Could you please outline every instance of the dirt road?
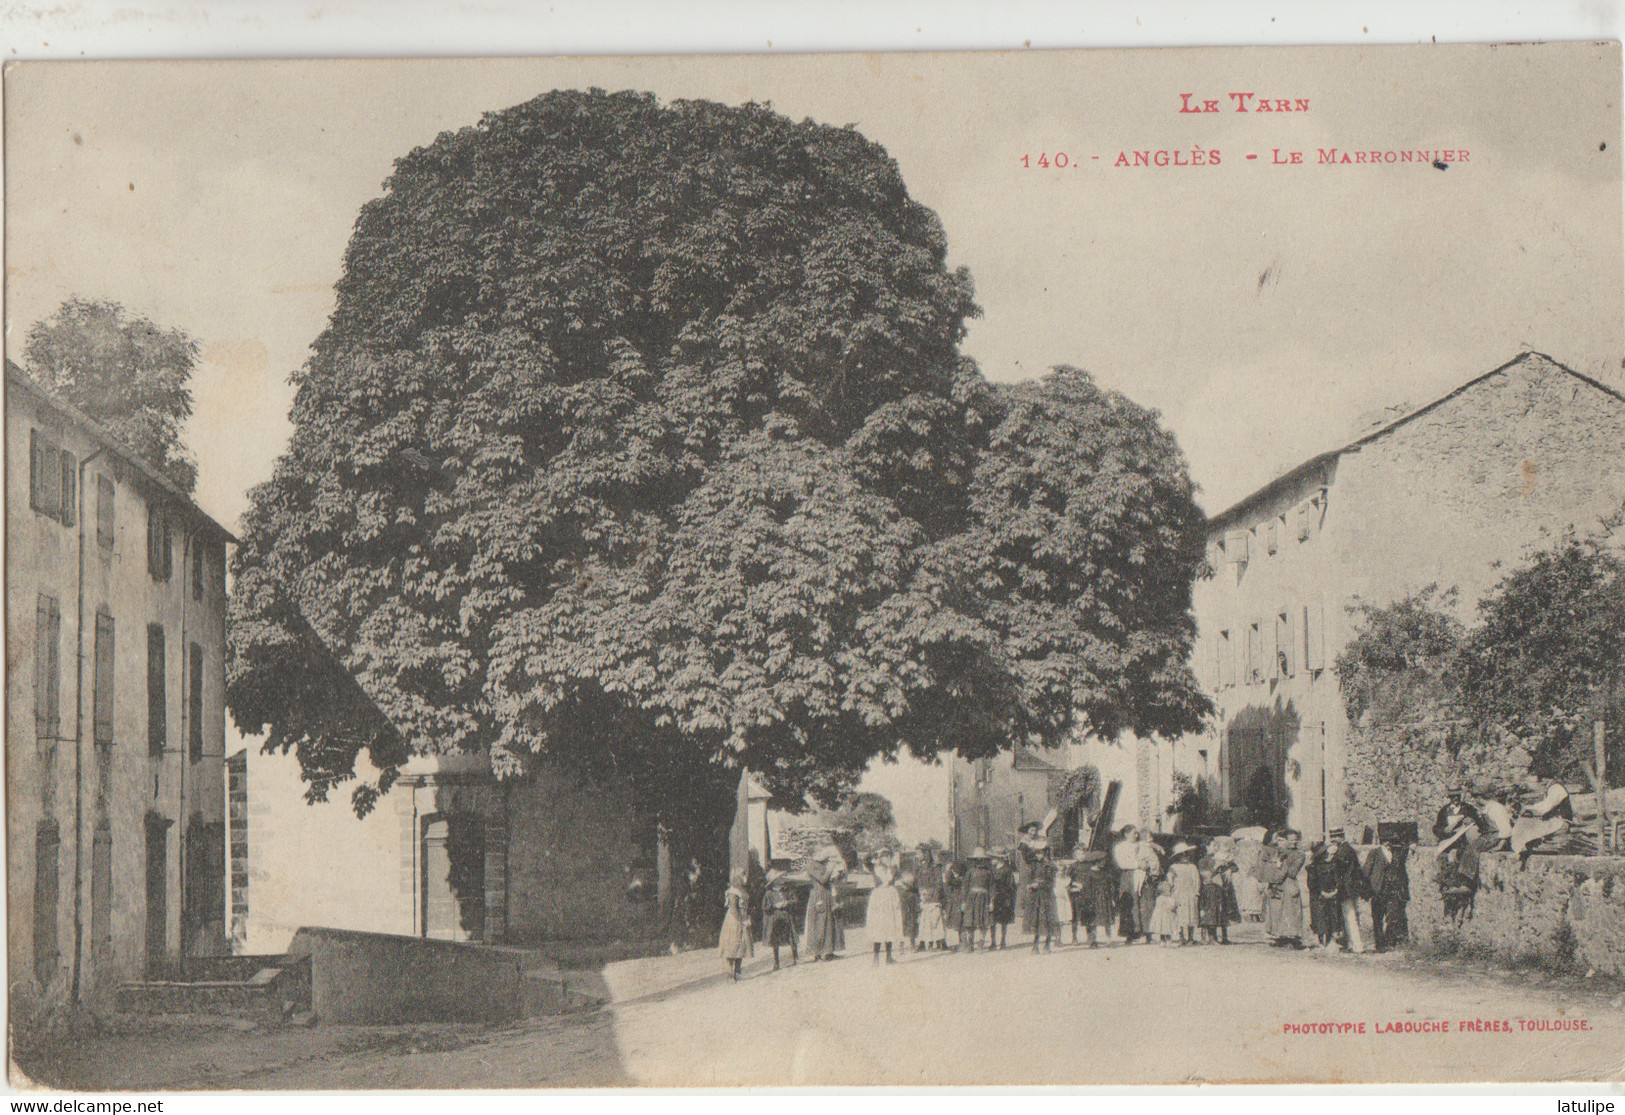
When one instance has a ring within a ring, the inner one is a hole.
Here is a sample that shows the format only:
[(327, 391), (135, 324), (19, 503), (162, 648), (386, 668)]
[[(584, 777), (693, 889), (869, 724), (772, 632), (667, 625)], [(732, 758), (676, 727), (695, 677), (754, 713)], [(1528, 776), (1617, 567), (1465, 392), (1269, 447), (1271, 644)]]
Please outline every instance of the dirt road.
[(636, 1084), (710, 1086), (762, 1085), (1073, 1084), (1185, 1082), (1618, 1080), (1625, 1076), (1625, 1013), (1605, 999), (1525, 986), (1448, 965), (1414, 966), (1401, 959), (1284, 952), (1257, 943), (1180, 949), (1145, 946), (1071, 949), (1040, 957), (1023, 950), (967, 955), (927, 953), (878, 969), (856, 951), (839, 961), (769, 973), (760, 954), (739, 984), (727, 982), (721, 961), (703, 952), (628, 962), (605, 971), (612, 1006), (590, 1014), (536, 1021), (453, 1048), (357, 1050), (245, 1076), (234, 1086), (255, 1088), (584, 1087)]

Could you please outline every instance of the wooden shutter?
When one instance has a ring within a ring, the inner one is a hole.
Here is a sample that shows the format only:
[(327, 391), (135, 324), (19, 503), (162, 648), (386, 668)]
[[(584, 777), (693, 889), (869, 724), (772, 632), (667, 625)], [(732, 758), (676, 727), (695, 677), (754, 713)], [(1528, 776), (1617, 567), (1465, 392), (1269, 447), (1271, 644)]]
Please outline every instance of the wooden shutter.
[(91, 908), (91, 947), (93, 959), (98, 966), (104, 966), (110, 961), (112, 949), (111, 914), (112, 896), (112, 837), (108, 822), (104, 820), (98, 823), (93, 839), (92, 855)]
[(77, 475), (78, 463), (74, 455), (63, 450), (60, 457), (61, 494), (60, 519), (65, 526), (73, 527), (77, 522)]
[(58, 943), (58, 911), (60, 891), (59, 834), (57, 822), (48, 818), (40, 822), (36, 830), (33, 944), (34, 973), (42, 989), (56, 973), (59, 958)]
[(35, 698), (37, 735), (42, 742), (54, 743), (60, 735), (60, 609), (56, 599), (42, 594), (38, 597), (36, 617), (36, 657)]
[(31, 508), (59, 519), (62, 513), (63, 471), (60, 449), (49, 436), (38, 430), (31, 430), (30, 485)]
[(30, 508), (37, 511), (44, 511), (43, 463), (44, 459), (44, 440), (40, 431), (36, 429), (30, 429)]
[(1314, 600), (1305, 605), (1304, 611), (1306, 636), (1306, 660), (1309, 670), (1325, 669), (1324, 617), (1322, 600)]
[(204, 547), (200, 540), (195, 540), (191, 548), (192, 554), (192, 591), (193, 599), (200, 601), (203, 597), (204, 575)]
[(94, 661), (94, 717), (93, 738), (96, 745), (109, 746), (113, 739), (114, 705), (114, 618), (105, 612), (97, 612), (95, 626)]
[(190, 761), (194, 763), (201, 761), (203, 754), (202, 709), (202, 688), (203, 680), (201, 647), (195, 642), (189, 645), (189, 659), (188, 731), (189, 737)]
[(99, 474), (97, 486), (97, 542), (101, 547), (110, 548), (115, 544), (115, 488), (112, 480), (104, 474)]
[(149, 572), (154, 579), (168, 581), (173, 572), (173, 552), (170, 519), (162, 503), (149, 503), (148, 508), (148, 558)]
[(1219, 671), (1218, 678), (1220, 687), (1233, 685), (1235, 681), (1236, 659), (1231, 631), (1222, 631), (1219, 637), (1218, 644)]
[(149, 624), (148, 629), (148, 659), (147, 679), (149, 756), (162, 757), (166, 748), (167, 722), (166, 678), (166, 648), (164, 627), (158, 624)]

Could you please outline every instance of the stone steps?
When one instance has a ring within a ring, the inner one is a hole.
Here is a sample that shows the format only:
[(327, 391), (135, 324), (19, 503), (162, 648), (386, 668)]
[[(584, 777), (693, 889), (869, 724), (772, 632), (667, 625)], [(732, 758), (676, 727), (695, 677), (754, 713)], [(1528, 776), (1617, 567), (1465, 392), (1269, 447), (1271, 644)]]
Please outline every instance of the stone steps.
[(131, 981), (119, 987), (116, 1003), (118, 1012), (135, 1014), (216, 1014), (266, 1019), (287, 1017), (310, 1010), (310, 961), (276, 956), (208, 958), (200, 963), (184, 963), (178, 978)]

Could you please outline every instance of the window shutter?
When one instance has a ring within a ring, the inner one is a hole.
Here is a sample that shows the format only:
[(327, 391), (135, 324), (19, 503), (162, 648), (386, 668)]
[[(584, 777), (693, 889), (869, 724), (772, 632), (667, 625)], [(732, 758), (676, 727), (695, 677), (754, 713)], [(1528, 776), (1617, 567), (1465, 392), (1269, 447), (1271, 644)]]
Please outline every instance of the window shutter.
[(53, 742), (60, 738), (60, 681), (61, 677), (60, 648), (61, 617), (59, 603), (55, 598), (45, 597), (48, 604), (48, 614), (46, 618), (46, 644), (45, 735)]
[(37, 597), (34, 695), (35, 707), (36, 737), (42, 742), (52, 737), (53, 733), (49, 729), (50, 711), (49, 707), (51, 679), (52, 640), (51, 611), (55, 604), (54, 599), (42, 594)]
[(166, 680), (166, 651), (164, 627), (151, 623), (148, 627), (148, 666), (147, 677), (149, 756), (161, 758), (166, 748), (167, 721)]
[(161, 515), (162, 536), (161, 549), (162, 580), (168, 581), (172, 577), (173, 571), (173, 547), (171, 533), (171, 520), (169, 514), (165, 513)]
[(58, 827), (54, 820), (47, 819), (40, 822), (36, 830), (33, 944), (34, 974), (42, 988), (51, 981), (56, 972), (59, 957), (58, 946), (58, 913), (60, 890), (59, 848), (60, 842)]
[(1306, 634), (1306, 659), (1309, 670), (1319, 670), (1325, 668), (1325, 655), (1323, 613), (1323, 601), (1315, 600), (1307, 604), (1304, 609)]
[(200, 762), (203, 756), (202, 707), (202, 659), (200, 645), (194, 642), (190, 644), (189, 651), (190, 662), (189, 679), (188, 724), (190, 761), (194, 763)]
[(97, 486), (97, 542), (101, 547), (110, 548), (115, 544), (115, 488), (112, 480), (104, 474), (99, 474)]
[(60, 507), (60, 519), (65, 526), (74, 527), (77, 521), (77, 461), (73, 454), (63, 450), (60, 459), (61, 498)]
[(1245, 564), (1249, 561), (1248, 532), (1244, 530), (1234, 530), (1227, 533), (1225, 543), (1225, 549), (1228, 560), (1232, 564)]
[(150, 575), (156, 580), (168, 580), (172, 574), (172, 550), (169, 519), (161, 503), (148, 503), (148, 562)]
[(194, 600), (201, 601), (203, 597), (204, 577), (204, 546), (200, 540), (195, 540), (192, 549), (192, 594)]
[(43, 471), (44, 467), (44, 447), (42, 435), (38, 429), (30, 429), (30, 508), (36, 511), (44, 511)]
[(1229, 631), (1220, 632), (1218, 652), (1219, 656), (1219, 683), (1221, 687), (1233, 685), (1235, 681), (1235, 671), (1236, 661), (1232, 637)]
[(114, 621), (112, 615), (99, 611), (96, 617), (94, 655), (94, 743), (101, 746), (111, 745), (113, 737), (114, 697)]

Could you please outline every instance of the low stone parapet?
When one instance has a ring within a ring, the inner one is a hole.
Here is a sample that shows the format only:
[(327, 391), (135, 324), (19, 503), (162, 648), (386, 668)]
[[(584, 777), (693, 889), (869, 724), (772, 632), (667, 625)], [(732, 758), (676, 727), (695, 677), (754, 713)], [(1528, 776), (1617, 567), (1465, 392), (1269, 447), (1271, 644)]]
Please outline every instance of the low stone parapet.
[(1523, 867), (1511, 853), (1487, 853), (1481, 857), (1480, 884), (1470, 915), (1458, 925), (1446, 917), (1436, 881), (1437, 859), (1431, 847), (1413, 848), (1409, 872), (1411, 893), (1408, 916), (1412, 940), (1424, 946), (1445, 944), (1509, 963), (1532, 963), (1625, 976), (1625, 856), (1530, 856)]
[(389, 1024), (430, 1021), (496, 1023), (519, 1019), (525, 1010), (526, 996), (521, 960), (510, 951), (444, 940), (306, 926), (297, 931), (289, 948), (290, 955), (311, 957), (311, 1006), (322, 1023)]

